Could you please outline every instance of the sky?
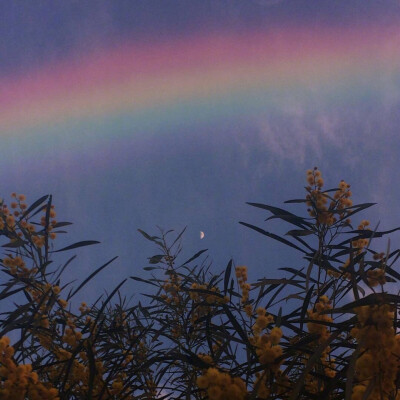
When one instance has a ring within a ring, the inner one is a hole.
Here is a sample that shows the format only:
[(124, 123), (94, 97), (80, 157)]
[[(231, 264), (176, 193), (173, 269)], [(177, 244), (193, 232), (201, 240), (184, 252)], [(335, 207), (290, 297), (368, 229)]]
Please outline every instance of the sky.
[[(34, 2), (5, 0), (0, 3), (0, 161), (1, 195), (7, 202), (11, 192), (24, 193), (31, 202), (45, 194), (53, 194), (58, 220), (73, 222), (68, 234), (56, 240), (60, 246), (82, 240), (99, 240), (101, 244), (60, 255), (60, 263), (75, 252), (79, 256), (65, 275), (65, 280), (81, 280), (114, 256), (120, 257), (85, 290), (85, 300), (93, 301), (106, 287), (109, 291), (128, 275), (150, 276), (143, 268), (157, 251), (137, 232), (138, 228), (157, 235), (157, 226), (178, 231), (186, 227), (181, 261), (206, 248), (215, 273), (223, 270), (232, 256), (237, 265), (248, 265), (250, 280), (281, 275), (277, 268), (303, 266), (301, 255), (239, 224), (242, 220), (282, 234), (291, 228), (263, 220), (269, 215), (244, 203), (255, 202), (281, 206), (284, 200), (304, 196), (305, 170), (318, 165), (328, 187), (335, 187), (342, 178), (352, 185), (355, 202), (378, 202), (364, 217), (386, 230), (400, 225), (399, 187), (400, 117), (400, 4), (398, 0), (305, 1), (301, 0), (190, 0), (38, 1)], [(149, 289), (131, 280), (122, 289), (127, 296)], [(394, 235), (391, 246), (395, 248), (397, 239)], [(200, 241), (199, 231), (206, 233)]]

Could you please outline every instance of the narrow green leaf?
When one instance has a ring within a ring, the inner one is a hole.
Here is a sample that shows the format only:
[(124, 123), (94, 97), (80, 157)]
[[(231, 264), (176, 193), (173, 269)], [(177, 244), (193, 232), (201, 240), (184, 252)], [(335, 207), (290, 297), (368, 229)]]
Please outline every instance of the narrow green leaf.
[(158, 287), (156, 284), (148, 280), (133, 276), (130, 276), (130, 279), (141, 282), (147, 283), (152, 285)]
[(310, 230), (290, 230), (284, 235), (293, 236), (307, 236), (313, 234), (314, 232)]
[(37, 200), (28, 207), (26, 211), (22, 214), (21, 219), (23, 219), (33, 210), (44, 202), (49, 196), (50, 195), (47, 195), (43, 196)]
[(70, 250), (77, 248), (101, 243), (99, 241), (95, 241), (87, 240), (88, 241), (84, 241), (78, 242), (63, 248), (55, 251), (52, 251), (52, 253), (55, 253)]
[(162, 242), (161, 242), (158, 240), (159, 238), (155, 236), (151, 236), (142, 230), (140, 229), (137, 230), (148, 240), (154, 242), (159, 245), (162, 246), (163, 246)]
[(294, 200), (290, 200), (284, 201), (285, 204), (300, 203), (305, 203), (309, 200), (303, 199), (292, 199)]
[(320, 358), (322, 353), (329, 345), (329, 344), (341, 334), (341, 331), (337, 331), (332, 333), (329, 338), (319, 345), (309, 359), (299, 378), (293, 388), (290, 395), (289, 400), (295, 400), (299, 398), (299, 395), (305, 383), (305, 378), (312, 369), (315, 364)]
[(202, 250), (198, 252), (193, 256), (187, 260), (187, 261), (182, 264), (182, 266), (188, 264), (199, 257), (202, 254), (208, 250), (209, 249), (205, 249), (203, 250)]
[(224, 280), (224, 293), (226, 294), (228, 289), (229, 281), (231, 275), (231, 271), (233, 262), (232, 258), (228, 263), (228, 264), (225, 271)]
[(301, 315), (300, 317), (301, 321), (300, 325), (300, 329), (303, 330), (303, 327), (305, 318), (307, 311), (312, 295), (314, 288), (314, 284), (308, 291), (304, 300), (301, 310)]
[(226, 304), (222, 304), (224, 310), (233, 326), (239, 335), (242, 339), (244, 344), (250, 345), (248, 338), (241, 326), (231, 312), (229, 308)]
[(1, 247), (8, 248), (17, 248), (22, 246), (28, 242), (26, 242), (19, 239), (13, 242), (10, 242), (1, 246)]
[(304, 218), (299, 217), (294, 214), (280, 208), (258, 203), (253, 203), (247, 202), (247, 204), (251, 205), (251, 206), (267, 210), (274, 214), (275, 217), (278, 218), (286, 220), (286, 221), (294, 224), (295, 225), (300, 226), (303, 230), (304, 228), (305, 230), (306, 226), (311, 226), (311, 224), (304, 220)]
[(156, 255), (149, 258), (149, 263), (152, 264), (157, 264), (161, 262), (161, 261), (164, 257), (164, 255)]
[(307, 254), (307, 252), (289, 241), (277, 235), (273, 234), (253, 225), (243, 222), (239, 222), (239, 223), (256, 231), (264, 235), (272, 238), (286, 245), (296, 249), (306, 254)]
[(172, 248), (178, 241), (182, 236), (185, 231), (186, 231), (187, 227), (185, 227), (178, 235), (174, 241), (171, 245), (170, 247)]
[(290, 284), (294, 286), (296, 286), (300, 288), (304, 287), (300, 284), (304, 281), (284, 278), (280, 279), (266, 279), (262, 278), (264, 279), (258, 279), (257, 283), (250, 284), (252, 285), (250, 286), (256, 287), (268, 285), (282, 284), (285, 285)]
[(68, 222), (58, 222), (54, 225), (53, 226), (54, 229), (59, 228), (65, 226), (71, 225), (74, 223)]
[(96, 275), (100, 272), (106, 267), (110, 264), (116, 259), (119, 257), (117, 256), (116, 256), (106, 263), (100, 267), (98, 268), (83, 281), (73, 293), (68, 296), (67, 301), (71, 298), (83, 287)]

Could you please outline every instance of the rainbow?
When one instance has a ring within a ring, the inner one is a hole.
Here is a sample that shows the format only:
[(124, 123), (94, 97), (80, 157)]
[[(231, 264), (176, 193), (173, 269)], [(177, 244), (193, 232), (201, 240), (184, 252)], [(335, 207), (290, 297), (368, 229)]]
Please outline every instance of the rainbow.
[(68, 129), (82, 141), (79, 131), (90, 127), (94, 137), (112, 136), (120, 128), (121, 134), (130, 135), (133, 131), (143, 132), (180, 127), (227, 118), (247, 117), (277, 110), (291, 97), (305, 104), (322, 98), (333, 105), (337, 102), (373, 101), (390, 85), (400, 85), (400, 23), (384, 26), (357, 26), (350, 28), (317, 27), (279, 28), (253, 32), (225, 32), (184, 37), (164, 41), (128, 42), (117, 48), (79, 55), (29, 71), (23, 76), (7, 76), (0, 79), (0, 130), (2, 137), (64, 135)]

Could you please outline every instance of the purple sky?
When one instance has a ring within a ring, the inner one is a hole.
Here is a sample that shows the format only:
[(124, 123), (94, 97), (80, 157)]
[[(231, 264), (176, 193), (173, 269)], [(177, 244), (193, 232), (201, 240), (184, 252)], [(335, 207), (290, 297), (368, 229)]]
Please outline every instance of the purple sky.
[[(302, 197), (306, 170), (318, 164), (329, 187), (334, 187), (342, 178), (352, 184), (355, 202), (379, 202), (367, 216), (374, 225), (379, 221), (383, 230), (400, 225), (399, 188), (399, 169), (400, 84), (385, 89), (385, 96), (351, 105), (339, 102), (332, 108), (323, 102), (310, 109), (297, 102), (288, 105), (277, 115), (250, 120), (228, 120), (165, 132), (139, 143), (134, 143), (125, 151), (115, 143), (116, 158), (110, 159), (101, 169), (95, 164), (105, 154), (87, 149), (64, 160), (55, 142), (52, 154), (43, 154), (49, 161), (49, 168), (68, 167), (68, 163), (83, 163), (77, 176), (48, 174), (44, 171), (34, 179), (27, 179), (27, 171), (16, 147), (8, 165), (2, 164), (2, 195), (6, 200), (12, 191), (24, 192), (32, 201), (44, 194), (52, 193), (61, 219), (73, 222), (66, 243), (89, 239), (102, 241), (101, 245), (77, 251), (78, 260), (69, 271), (70, 279), (82, 279), (94, 269), (117, 254), (121, 257), (99, 276), (85, 294), (92, 301), (104, 287), (110, 289), (131, 274), (148, 276), (141, 268), (147, 265), (146, 258), (154, 254), (153, 249), (137, 232), (137, 227), (156, 234), (156, 225), (178, 231), (187, 225), (182, 261), (200, 249), (208, 248), (215, 272), (221, 271), (232, 256), (238, 264), (248, 264), (251, 281), (266, 275), (278, 276), (277, 267), (302, 265), (300, 255), (239, 225), (237, 221), (245, 221), (283, 233), (290, 228), (271, 223), (267, 227), (262, 221), (269, 215), (245, 205), (246, 200), (280, 206), (285, 199)], [(0, 5), (0, 78), (28, 74), (33, 69), (80, 54), (111, 46), (127, 39), (143, 43), (156, 39), (168, 41), (178, 36), (222, 30), (244, 32), (250, 28), (308, 23), (311, 27), (367, 25), (372, 22), (382, 24), (400, 14), (400, 1), (349, 0), (340, 2), (299, 0), (187, 1), (182, 0), (33, 2), (4, 0)], [(138, 291), (135, 283), (129, 282), (125, 290), (127, 294)], [(203, 240), (198, 239), (200, 230), (207, 234)]]

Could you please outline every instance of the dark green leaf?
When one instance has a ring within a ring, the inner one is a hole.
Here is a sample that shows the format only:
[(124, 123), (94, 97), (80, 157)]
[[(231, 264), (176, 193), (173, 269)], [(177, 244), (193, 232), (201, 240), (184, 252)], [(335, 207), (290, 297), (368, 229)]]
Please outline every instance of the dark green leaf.
[(137, 281), (147, 283), (157, 287), (158, 286), (154, 283), (148, 280), (133, 276), (130, 277), (130, 278)]
[(305, 203), (309, 200), (303, 199), (292, 199), (294, 200), (288, 200), (283, 202), (287, 204), (296, 203)]
[(164, 257), (164, 255), (156, 255), (149, 258), (149, 263), (152, 264), (158, 264)]
[(264, 279), (259, 279), (257, 283), (250, 284), (252, 285), (250, 286), (257, 287), (261, 286), (270, 285), (282, 284), (284, 285), (289, 284), (303, 288), (300, 284), (304, 281), (289, 279), (284, 278), (280, 279), (266, 279), (262, 278)]
[(226, 294), (228, 289), (229, 281), (231, 275), (231, 271), (233, 262), (232, 259), (231, 259), (228, 264), (225, 271), (224, 280), (224, 293)]
[(187, 261), (182, 264), (183, 265), (189, 264), (191, 262), (196, 259), (202, 254), (208, 250), (209, 249), (206, 249), (202, 250), (198, 252), (193, 256), (187, 260)]
[(313, 231), (309, 230), (290, 230), (284, 235), (293, 236), (307, 236), (314, 233)]
[(256, 231), (264, 235), (272, 238), (280, 242), (298, 250), (306, 254), (307, 254), (307, 252), (289, 241), (277, 235), (273, 234), (253, 225), (243, 222), (239, 222), (239, 223)]
[(59, 228), (65, 226), (72, 225), (72, 223), (70, 222), (58, 222), (54, 225), (53, 226), (54, 229)]
[(258, 203), (253, 203), (247, 202), (247, 204), (251, 205), (251, 206), (267, 210), (271, 212), (277, 218), (279, 218), (291, 223), (304, 229), (308, 226), (309, 227), (313, 225), (309, 223), (302, 218), (294, 214), (282, 209), (275, 207)]
[(300, 319), (301, 319), (300, 329), (303, 330), (303, 325), (307, 311), (312, 295), (314, 288), (314, 284), (308, 291), (302, 306)]
[(160, 267), (144, 267), (143, 269), (147, 271), (150, 271), (158, 269)]
[(53, 252), (53, 253), (65, 251), (70, 250), (77, 248), (101, 243), (98, 241), (82, 241), (73, 244), (61, 249), (54, 251)]
[(11, 242), (8, 243), (1, 246), (1, 247), (8, 248), (15, 248), (23, 246), (23, 245), (27, 243), (22, 240), (18, 239), (18, 240)]
[(83, 281), (73, 293), (68, 296), (67, 301), (77, 293), (81, 288), (85, 286), (87, 282), (88, 282), (96, 275), (111, 263), (116, 259), (119, 257), (117, 256), (116, 256), (106, 263), (100, 267), (98, 268)]
[(151, 236), (147, 234), (147, 233), (140, 229), (137, 230), (148, 240), (154, 242), (159, 245), (162, 246), (163, 246), (162, 242), (161, 242), (158, 240), (159, 238), (155, 236)]
[(44, 196), (43, 196), (37, 200), (29, 207), (28, 207), (26, 211), (22, 214), (21, 219), (23, 219), (33, 210), (44, 202), (49, 196), (50, 195), (46, 195)]

